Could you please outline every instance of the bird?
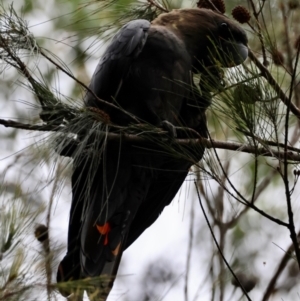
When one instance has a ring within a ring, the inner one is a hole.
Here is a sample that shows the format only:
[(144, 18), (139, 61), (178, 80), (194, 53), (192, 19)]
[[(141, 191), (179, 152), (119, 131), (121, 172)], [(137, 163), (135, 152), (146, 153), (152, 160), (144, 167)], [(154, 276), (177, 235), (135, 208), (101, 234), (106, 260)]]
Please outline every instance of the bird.
[[(196, 150), (181, 149), (175, 146), (172, 154), (172, 140), (183, 135), (180, 131), (176, 132), (176, 128), (189, 128), (202, 137), (207, 137), (206, 110), (211, 103), (210, 87), (195, 83), (194, 74), (219, 80), (218, 76), (207, 71), (216, 66), (227, 68), (239, 65), (248, 57), (248, 42), (246, 33), (239, 25), (224, 15), (208, 9), (191, 8), (173, 10), (162, 14), (152, 21), (140, 19), (128, 22), (114, 36), (107, 47), (93, 75), (84, 99), (84, 106), (105, 112), (112, 124), (124, 127), (133, 125), (144, 124), (162, 128), (167, 130), (171, 147), (170, 152), (150, 141), (147, 147), (138, 147), (131, 143), (103, 141), (97, 143), (97, 159), (88, 150), (79, 156), (81, 148), (76, 144), (60, 154), (73, 157), (72, 192), (72, 200), (69, 221), (67, 253), (59, 265), (57, 273), (57, 283), (97, 276), (107, 272), (106, 267), (119, 260), (121, 255), (158, 217), (163, 210), (172, 200), (180, 188), (193, 164), (201, 160), (204, 153), (204, 147), (200, 145)], [(61, 289), (63, 295), (68, 296), (71, 291)]]

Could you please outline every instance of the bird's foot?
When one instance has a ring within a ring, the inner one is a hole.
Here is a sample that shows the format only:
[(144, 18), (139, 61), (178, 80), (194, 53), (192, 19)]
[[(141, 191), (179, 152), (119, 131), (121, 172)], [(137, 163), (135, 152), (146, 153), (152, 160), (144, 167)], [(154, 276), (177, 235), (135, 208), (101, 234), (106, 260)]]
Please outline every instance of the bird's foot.
[(161, 125), (162, 128), (167, 131), (169, 135), (171, 138), (175, 138), (177, 137), (177, 133), (176, 128), (173, 124), (166, 120), (163, 120), (160, 125)]

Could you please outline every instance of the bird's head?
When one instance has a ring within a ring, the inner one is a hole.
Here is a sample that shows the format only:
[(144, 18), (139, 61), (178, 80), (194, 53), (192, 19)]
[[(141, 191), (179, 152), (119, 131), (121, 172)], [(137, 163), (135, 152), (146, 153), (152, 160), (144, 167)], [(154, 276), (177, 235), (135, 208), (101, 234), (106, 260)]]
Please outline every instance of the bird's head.
[(219, 65), (222, 67), (232, 67), (240, 64), (248, 57), (247, 37), (245, 31), (236, 23), (223, 15), (207, 9), (178, 9), (166, 14), (160, 15), (154, 22), (154, 24), (166, 26), (176, 34), (185, 43), (185, 47), (192, 57), (192, 63), (194, 68), (200, 71), (204, 68), (215, 65)]

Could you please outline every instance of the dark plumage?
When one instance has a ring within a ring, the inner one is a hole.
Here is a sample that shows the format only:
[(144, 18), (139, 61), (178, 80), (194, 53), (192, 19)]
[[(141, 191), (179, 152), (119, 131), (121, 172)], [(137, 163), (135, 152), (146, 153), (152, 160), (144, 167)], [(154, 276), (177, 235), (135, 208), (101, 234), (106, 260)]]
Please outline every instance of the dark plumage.
[[(226, 67), (234, 66), (244, 61), (247, 56), (247, 38), (245, 32), (237, 25), (224, 16), (205, 9), (180, 9), (160, 16), (151, 23), (145, 20), (137, 20), (129, 22), (115, 35), (100, 61), (92, 78), (90, 88), (98, 97), (108, 102), (116, 104), (135, 116), (143, 123), (161, 126), (166, 121), (176, 126), (184, 126), (192, 128), (202, 136), (207, 137), (205, 111), (210, 103), (210, 96), (206, 88), (201, 86), (203, 94), (199, 95), (192, 92), (195, 85), (192, 77), (193, 73), (207, 73), (206, 68), (217, 64)], [(68, 251), (58, 269), (58, 281), (98, 276), (102, 273), (106, 263), (115, 259), (141, 235), (143, 231), (153, 223), (166, 205), (170, 203), (182, 184), (192, 164), (200, 160), (204, 152), (203, 147), (186, 154), (172, 156), (166, 152), (158, 151), (156, 144), (143, 149), (127, 144), (108, 143), (102, 149), (101, 158), (96, 164), (88, 159), (74, 160), (74, 170), (72, 178), (73, 195), (70, 216), (68, 244)], [(127, 125), (135, 121), (118, 110), (97, 101), (89, 91), (85, 98), (85, 105), (101, 109), (109, 115), (112, 122), (119, 125)], [(61, 292), (66, 295), (70, 292)]]

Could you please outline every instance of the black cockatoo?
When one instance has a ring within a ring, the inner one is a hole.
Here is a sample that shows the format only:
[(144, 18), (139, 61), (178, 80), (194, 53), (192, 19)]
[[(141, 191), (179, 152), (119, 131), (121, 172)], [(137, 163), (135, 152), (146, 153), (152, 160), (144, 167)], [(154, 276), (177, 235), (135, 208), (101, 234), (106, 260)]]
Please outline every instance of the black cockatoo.
[[(96, 108), (105, 112), (113, 124), (124, 126), (140, 121), (154, 126), (178, 126), (191, 128), (202, 136), (207, 137), (205, 111), (210, 103), (210, 96), (205, 87), (200, 87), (203, 93), (196, 92), (192, 74), (200, 73), (204, 76), (209, 76), (207, 69), (214, 66), (229, 67), (238, 65), (246, 59), (248, 52), (246, 35), (243, 29), (223, 15), (206, 9), (179, 9), (161, 15), (152, 22), (145, 20), (134, 20), (122, 27), (109, 44), (98, 65), (90, 83), (90, 89), (101, 99), (118, 106), (130, 114), (127, 114), (97, 100), (92, 93), (87, 92), (84, 106)], [(89, 160), (88, 155), (83, 155), (73, 162), (72, 191), (72, 202), (69, 225), (67, 253), (59, 266), (57, 276), (58, 282), (98, 276), (105, 272), (106, 264), (115, 260), (123, 250), (130, 246), (157, 218), (166, 205), (170, 203), (181, 186), (191, 166), (202, 158), (204, 149), (200, 147), (192, 155), (191, 159), (177, 151), (175, 155), (167, 151), (149, 147), (138, 147), (128, 143), (112, 143), (108, 141), (100, 144), (98, 160)], [(134, 120), (130, 115), (136, 116)]]

